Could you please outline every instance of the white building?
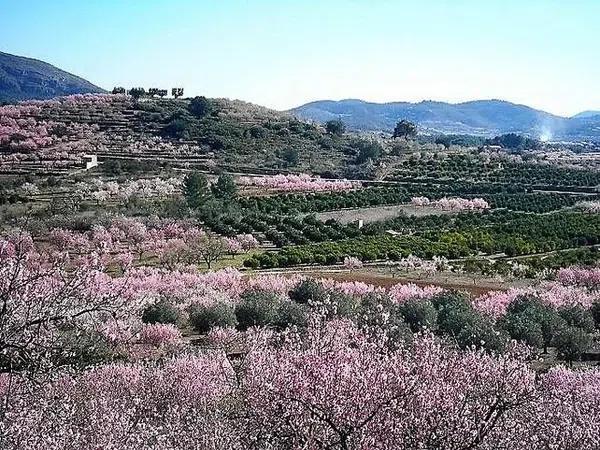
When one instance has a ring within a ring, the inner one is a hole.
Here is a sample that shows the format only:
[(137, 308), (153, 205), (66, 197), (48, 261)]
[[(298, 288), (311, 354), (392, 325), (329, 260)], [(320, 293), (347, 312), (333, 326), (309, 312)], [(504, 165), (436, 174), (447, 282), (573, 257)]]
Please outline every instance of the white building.
[(85, 170), (89, 170), (90, 169), (98, 166), (98, 162), (97, 155), (93, 154), (87, 154), (89, 155), (84, 155), (83, 157), (85, 164)]

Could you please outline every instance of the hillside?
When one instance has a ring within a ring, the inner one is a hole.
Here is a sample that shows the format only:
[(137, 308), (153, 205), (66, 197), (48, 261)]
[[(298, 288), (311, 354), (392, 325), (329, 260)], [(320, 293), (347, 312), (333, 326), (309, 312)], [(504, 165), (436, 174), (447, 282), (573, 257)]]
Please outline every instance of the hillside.
[(332, 119), (341, 118), (349, 128), (356, 130), (391, 132), (398, 120), (405, 119), (415, 122), (423, 129), (430, 132), (483, 135), (489, 136), (513, 132), (539, 137), (600, 140), (600, 117), (576, 117), (571, 119), (557, 116), (525, 106), (499, 100), (481, 100), (455, 104), (431, 101), (425, 101), (417, 103), (397, 102), (380, 104), (353, 99), (337, 101), (317, 101), (294, 108), (290, 112), (300, 118), (322, 122)]
[(0, 102), (11, 102), (32, 99), (47, 99), (59, 96), (75, 94), (104, 92), (102, 89), (81, 78), (64, 71), (42, 61), (0, 52)]
[(10, 126), (0, 129), (0, 172), (15, 174), (45, 172), (59, 173), (82, 164), (82, 156), (89, 153), (96, 154), (102, 160), (142, 161), (146, 164), (211, 169), (216, 165), (236, 171), (259, 170), (263, 172), (287, 170), (334, 171), (344, 167), (356, 156), (355, 141), (351, 136), (336, 137), (326, 134), (322, 128), (300, 121), (289, 115), (238, 100), (208, 99), (209, 111), (201, 117), (192, 113), (189, 99), (168, 99), (146, 98), (136, 101), (131, 96), (103, 94), (87, 94), (58, 98), (31, 104), (25, 103), (0, 107), (0, 116)]

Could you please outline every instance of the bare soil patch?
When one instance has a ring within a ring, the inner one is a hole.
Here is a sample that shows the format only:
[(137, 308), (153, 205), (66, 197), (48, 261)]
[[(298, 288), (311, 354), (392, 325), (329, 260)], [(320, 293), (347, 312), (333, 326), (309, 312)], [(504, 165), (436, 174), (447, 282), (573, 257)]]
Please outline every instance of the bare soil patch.
[(322, 221), (333, 219), (345, 224), (359, 220), (363, 220), (364, 223), (368, 223), (390, 219), (394, 218), (402, 214), (417, 217), (432, 215), (454, 214), (456, 212), (450, 211), (446, 211), (431, 207), (416, 207), (409, 204), (402, 205), (382, 206), (339, 210), (317, 213), (316, 218)]

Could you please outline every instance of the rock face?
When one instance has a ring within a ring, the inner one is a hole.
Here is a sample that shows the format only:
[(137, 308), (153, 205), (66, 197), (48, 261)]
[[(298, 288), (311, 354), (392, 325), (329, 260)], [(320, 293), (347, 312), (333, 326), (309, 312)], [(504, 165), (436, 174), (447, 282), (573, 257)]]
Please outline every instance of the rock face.
[(11, 102), (32, 99), (47, 99), (59, 96), (84, 93), (100, 93), (104, 90), (81, 78), (59, 69), (45, 62), (0, 52), (0, 102)]

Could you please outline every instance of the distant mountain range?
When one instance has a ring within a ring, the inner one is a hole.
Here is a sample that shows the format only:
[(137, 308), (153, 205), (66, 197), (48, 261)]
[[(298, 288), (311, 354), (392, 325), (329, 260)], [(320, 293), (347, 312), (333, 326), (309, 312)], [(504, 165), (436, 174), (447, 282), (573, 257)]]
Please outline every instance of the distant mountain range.
[(584, 111), (573, 116), (573, 118), (588, 118), (598, 116), (600, 116), (600, 109), (599, 111), (595, 111), (589, 110), (591, 111)]
[(58, 96), (82, 93), (91, 93), (104, 92), (104, 90), (81, 78), (64, 71), (42, 61), (0, 52), (0, 102), (8, 102), (32, 99), (46, 99)]
[(433, 101), (424, 101), (417, 103), (402, 102), (382, 103), (372, 103), (355, 99), (337, 101), (327, 100), (312, 102), (288, 111), (297, 117), (322, 123), (332, 119), (341, 119), (351, 130), (391, 132), (398, 120), (405, 119), (415, 122), (423, 131), (432, 133), (463, 134), (490, 136), (513, 132), (543, 139), (584, 140), (600, 141), (600, 112), (588, 111), (569, 118), (558, 116), (526, 106), (499, 100), (479, 100), (455, 104)]

